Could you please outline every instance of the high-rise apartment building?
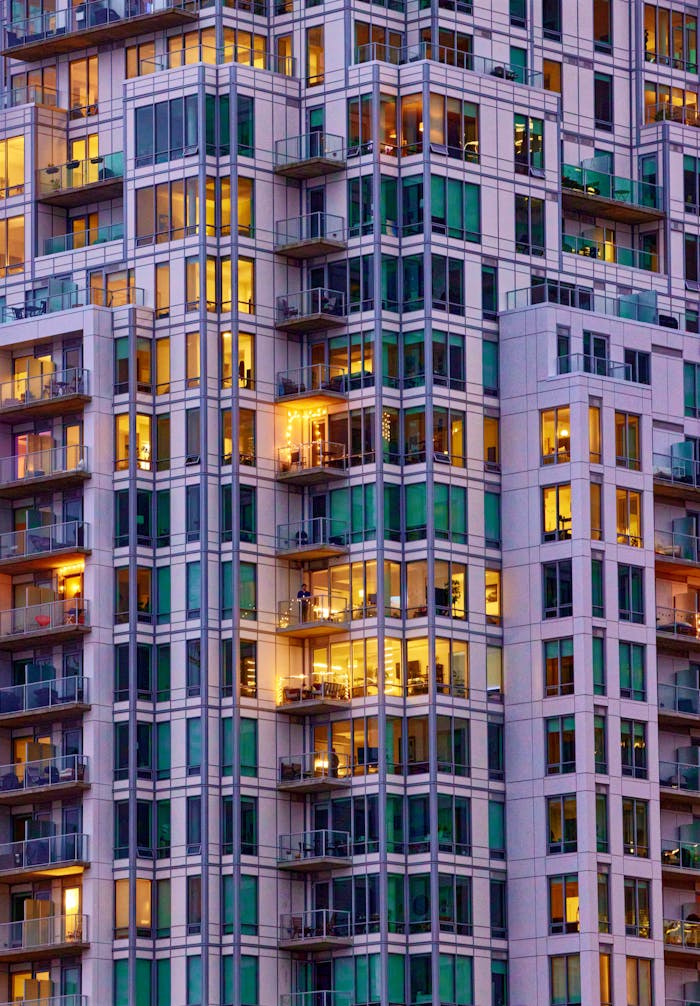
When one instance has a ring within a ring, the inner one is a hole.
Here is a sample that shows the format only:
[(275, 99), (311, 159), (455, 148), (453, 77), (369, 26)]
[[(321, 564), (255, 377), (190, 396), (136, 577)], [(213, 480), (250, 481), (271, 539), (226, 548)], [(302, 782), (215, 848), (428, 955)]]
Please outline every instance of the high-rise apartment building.
[(606, 0), (9, 0), (3, 5), (0, 178), (0, 1003), (96, 1006), (689, 1006), (700, 1001), (700, 136), (697, 4)]

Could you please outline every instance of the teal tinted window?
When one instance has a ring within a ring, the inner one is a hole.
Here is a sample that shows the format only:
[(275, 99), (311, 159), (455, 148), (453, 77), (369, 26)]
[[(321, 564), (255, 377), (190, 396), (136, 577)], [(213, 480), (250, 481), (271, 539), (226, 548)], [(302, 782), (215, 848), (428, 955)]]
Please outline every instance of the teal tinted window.
[(256, 776), (258, 765), (258, 725), (256, 720), (241, 717), (240, 724), (240, 738), (239, 742), (240, 754), (240, 772), (242, 776)]

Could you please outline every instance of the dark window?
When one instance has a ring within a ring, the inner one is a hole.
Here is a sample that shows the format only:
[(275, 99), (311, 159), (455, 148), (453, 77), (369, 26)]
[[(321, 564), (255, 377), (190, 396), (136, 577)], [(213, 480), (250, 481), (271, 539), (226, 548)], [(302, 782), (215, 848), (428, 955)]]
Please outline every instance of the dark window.
[(544, 619), (571, 616), (573, 609), (572, 571), (571, 560), (562, 560), (557, 562), (543, 563)]
[(611, 131), (613, 127), (613, 83), (611, 75), (595, 72), (594, 77), (594, 112), (596, 128)]

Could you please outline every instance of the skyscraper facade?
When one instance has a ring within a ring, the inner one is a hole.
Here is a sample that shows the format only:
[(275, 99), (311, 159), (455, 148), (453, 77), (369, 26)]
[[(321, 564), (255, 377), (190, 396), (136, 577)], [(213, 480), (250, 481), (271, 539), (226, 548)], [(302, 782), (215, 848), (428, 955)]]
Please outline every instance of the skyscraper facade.
[(10, 0), (3, 5), (0, 181), (0, 1003), (101, 1006), (688, 1006), (700, 1001), (700, 139), (696, 4), (600, 0)]

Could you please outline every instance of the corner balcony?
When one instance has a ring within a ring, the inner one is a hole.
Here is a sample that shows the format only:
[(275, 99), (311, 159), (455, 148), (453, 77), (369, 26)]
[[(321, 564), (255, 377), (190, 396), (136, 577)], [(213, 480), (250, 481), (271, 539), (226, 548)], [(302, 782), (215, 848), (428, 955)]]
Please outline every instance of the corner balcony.
[(44, 240), (43, 251), (44, 256), (70, 252), (93, 246), (124, 239), (124, 226), (123, 222), (112, 223), (83, 231), (50, 237)]
[(657, 645), (662, 646), (666, 649), (682, 650), (695, 649), (700, 643), (700, 617), (698, 612), (681, 610), (676, 608), (656, 606), (656, 619)]
[(350, 836), (347, 832), (321, 830), (298, 833), (280, 835), (278, 842), (278, 854), (277, 865), (279, 869), (302, 872), (314, 872), (342, 868), (352, 864)]
[(350, 993), (331, 990), (320, 990), (286, 994), (280, 995), (280, 1006), (351, 1006), (352, 998)]
[(58, 108), (58, 95), (55, 89), (47, 86), (33, 85), (10, 88), (0, 99), (0, 108), (4, 109), (18, 107), (28, 104), (34, 104), (54, 108)]
[(700, 796), (700, 767), (696, 764), (692, 764), (682, 761), (661, 761), (659, 770), (660, 776), (660, 794), (662, 805), (688, 804), (696, 801)]
[(53, 568), (62, 562), (90, 554), (91, 550), (88, 543), (88, 525), (82, 521), (70, 521), (57, 524), (47, 525), (10, 532), (0, 533), (0, 570), (13, 573), (31, 572), (41, 569)]
[(179, 26), (197, 21), (199, 5), (193, 0), (88, 0), (71, 7), (39, 13), (26, 19), (9, 21), (6, 25), (2, 55), (30, 62), (128, 38), (134, 36)]
[(278, 449), (276, 475), (278, 481), (301, 485), (312, 485), (347, 478), (347, 470), (348, 460), (345, 445), (318, 440), (309, 443), (291, 444)]
[(379, 42), (371, 42), (355, 47), (354, 63), (359, 64), (374, 61), (384, 62), (397, 66), (424, 60), (428, 60), (459, 68), (485, 76), (491, 76), (511, 82), (543, 88), (543, 74), (538, 72), (530, 72), (518, 65), (474, 54), (455, 47), (447, 47), (424, 41), (415, 44), (399, 47), (392, 46)]
[(684, 686), (676, 683), (670, 684), (658, 683), (658, 716), (660, 727), (684, 727), (697, 724), (700, 713), (700, 690), (694, 687)]
[(631, 365), (606, 359), (602, 359), (583, 354), (570, 354), (557, 358), (557, 376), (578, 373), (587, 373), (595, 376), (627, 381), (631, 380)]
[(565, 211), (579, 212), (633, 225), (663, 218), (665, 214), (663, 207), (663, 189), (657, 185), (610, 174), (581, 166), (563, 164), (561, 170), (562, 192), (562, 204)]
[(47, 447), (42, 450), (0, 459), (0, 498), (9, 499), (25, 497), (37, 492), (49, 492), (75, 487), (90, 477), (87, 447), (78, 444), (69, 446)]
[(293, 914), (285, 914), (280, 917), (278, 941), (278, 947), (282, 950), (298, 950), (306, 952), (322, 951), (351, 946), (352, 944), (350, 921), (350, 913), (346, 911), (333, 911), (326, 909), (320, 909)]
[(20, 842), (0, 844), (0, 881), (7, 883), (45, 877), (81, 874), (89, 864), (88, 851), (88, 836), (81, 834), (65, 834), (36, 838)]
[(274, 156), (274, 169), (277, 174), (294, 179), (309, 179), (344, 170), (346, 163), (346, 154), (342, 137), (321, 132), (311, 132), (275, 141)]
[(348, 631), (350, 615), (347, 599), (343, 597), (330, 595), (310, 595), (303, 598), (294, 598), (279, 602), (277, 617), (277, 632), (301, 638)]
[(668, 530), (654, 529), (654, 547), (656, 558), (656, 567), (659, 572), (666, 570), (670, 572), (678, 566), (697, 565), (700, 560), (700, 539), (694, 536)]
[(81, 368), (71, 368), (63, 371), (56, 371), (50, 374), (25, 377), (17, 377), (0, 385), (0, 417), (7, 416), (16, 422), (21, 418), (46, 417), (81, 411), (91, 399), (89, 388), (89, 372)]
[(700, 922), (671, 919), (663, 919), (663, 936), (666, 961), (670, 960), (688, 966), (696, 966), (700, 953)]
[(643, 322), (677, 330), (683, 329), (686, 325), (680, 314), (658, 310), (655, 297), (650, 303), (642, 290), (618, 297), (611, 297), (593, 290), (591, 286), (577, 285), (552, 279), (542, 278), (534, 285), (506, 292), (506, 311), (512, 311), (547, 303), (570, 307), (598, 314)]
[(315, 288), (277, 297), (276, 304), (276, 328), (291, 333), (310, 333), (345, 326), (347, 322), (344, 293), (323, 288)]
[(332, 751), (315, 751), (297, 755), (289, 755), (279, 759), (279, 772), (277, 790), (303, 794), (315, 792), (326, 792), (345, 788), (350, 785), (352, 776), (349, 758), (346, 754), (340, 755)]
[(50, 601), (18, 608), (0, 611), (0, 648), (20, 649), (35, 645), (42, 645), (44, 640), (56, 642), (80, 635), (91, 631), (89, 607), (89, 602), (82, 598), (75, 598)]
[(80, 715), (90, 709), (88, 697), (88, 680), (80, 675), (71, 677), (45, 679), (22, 685), (11, 686), (0, 689), (0, 727), (16, 727), (59, 719), (63, 720)]
[(672, 453), (668, 455), (653, 453), (653, 464), (654, 491), (656, 496), (672, 499), (681, 499), (694, 498), (700, 487), (700, 466), (695, 460)]
[[(662, 870), (675, 876), (681, 875), (687, 871), (700, 874), (700, 842), (686, 842), (675, 839), (662, 839), (661, 848)], [(696, 883), (697, 877), (689, 879), (691, 884)]]
[[(144, 290), (136, 287), (125, 287), (113, 290), (97, 288), (80, 289), (71, 287), (62, 291), (49, 294), (46, 299), (27, 301), (23, 304), (4, 306), (0, 306), (0, 324), (6, 324), (29, 318), (35, 318), (49, 313), (60, 312), (92, 306), (108, 308), (122, 307), (132, 305), (141, 306), (145, 304)], [(76, 326), (82, 327), (81, 320)]]
[(314, 673), (309, 681), (303, 674), (280, 679), (278, 686), (277, 712), (293, 715), (305, 715), (328, 710), (349, 708), (350, 698), (347, 675), (330, 671), (326, 674)]
[(80, 954), (89, 948), (87, 915), (56, 915), (0, 924), (0, 960), (9, 963), (18, 963), (72, 954)]
[(343, 555), (348, 552), (348, 533), (344, 522), (328, 518), (319, 517), (278, 526), (276, 538), (276, 553), (278, 557), (301, 561), (331, 558)]
[[(20, 1000), (21, 1006), (89, 1006), (88, 997), (83, 995), (73, 994), (64, 995), (52, 995), (48, 998), (36, 999), (25, 999)], [(0, 1006), (17, 1006), (17, 1002), (13, 1003), (7, 1002), (0, 1004)], [(25, 992), (28, 985), (25, 980)]]
[(658, 254), (636, 249), (632, 249), (619, 245), (580, 236), (575, 236), (564, 234), (562, 238), (562, 251), (566, 253), (578, 254), (604, 263), (656, 273), (660, 272)]
[(343, 250), (347, 247), (347, 237), (343, 218), (338, 216), (322, 212), (315, 212), (308, 214), (279, 221), (275, 225), (274, 252), (299, 261), (320, 256)]
[(59, 166), (52, 165), (36, 170), (37, 200), (50, 205), (69, 208), (101, 200), (121, 197), (123, 190), (124, 162), (123, 151), (104, 155), (98, 155), (81, 161), (73, 160)]
[(57, 800), (79, 795), (91, 787), (87, 778), (88, 758), (82, 755), (65, 755), (20, 763), (0, 766), (0, 805), (8, 805)]
[(275, 397), (277, 402), (302, 401), (311, 408), (308, 401), (329, 404), (347, 400), (348, 378), (344, 368), (325, 364), (312, 364), (282, 372), (277, 373), (277, 388)]

